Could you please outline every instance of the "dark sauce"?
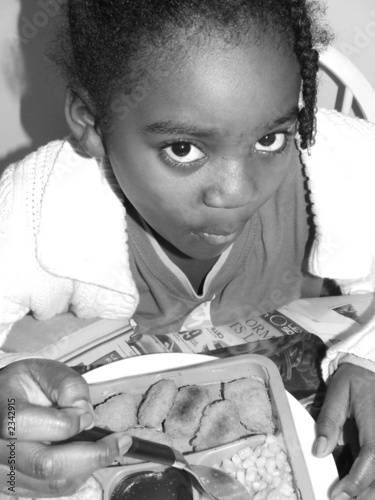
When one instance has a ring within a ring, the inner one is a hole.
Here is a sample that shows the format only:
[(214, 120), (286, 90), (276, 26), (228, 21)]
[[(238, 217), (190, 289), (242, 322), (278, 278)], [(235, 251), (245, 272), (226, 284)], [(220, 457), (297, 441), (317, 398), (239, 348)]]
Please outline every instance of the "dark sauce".
[(111, 496), (111, 500), (193, 500), (193, 492), (191, 484), (188, 478), (184, 472), (175, 468), (168, 468), (163, 471), (158, 472), (144, 471), (129, 475), (117, 484)]

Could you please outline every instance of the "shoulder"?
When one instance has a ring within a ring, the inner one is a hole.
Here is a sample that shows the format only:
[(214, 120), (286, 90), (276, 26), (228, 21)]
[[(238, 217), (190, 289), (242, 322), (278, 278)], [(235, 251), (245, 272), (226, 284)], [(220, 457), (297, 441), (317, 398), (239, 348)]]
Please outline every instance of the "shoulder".
[(28, 182), (39, 183), (47, 181), (49, 174), (57, 168), (62, 168), (62, 165), (76, 167), (83, 160), (87, 161), (87, 157), (75, 140), (68, 136), (67, 138), (53, 141), (40, 147), (26, 156), (22, 159), (8, 166), (1, 177), (1, 182), (10, 175), (13, 177), (13, 182), (18, 182), (24, 184)]
[(40, 173), (41, 173), (45, 170), (49, 170), (53, 164), (54, 160), (65, 144), (66, 140), (56, 140), (40, 147), (26, 156), (20, 160), (14, 163), (7, 168), (4, 173), (6, 173), (8, 169), (13, 169), (15, 173), (20, 174), (32, 171), (37, 166)]
[(0, 192), (6, 190), (9, 195), (10, 190), (16, 198), (19, 194), (23, 199), (31, 187), (36, 188), (45, 184), (51, 171), (53, 168), (55, 159), (63, 147), (65, 141), (61, 140), (57, 140), (49, 143), (41, 147), (35, 151), (29, 154), (22, 159), (8, 166), (4, 171), (0, 179)]
[(335, 176), (337, 181), (337, 175), (351, 177), (355, 176), (366, 175), (372, 178), (375, 172), (375, 125), (363, 119), (345, 115), (333, 110), (320, 109), (317, 114), (317, 131), (315, 144), (312, 148), (310, 157), (305, 150), (302, 154), (302, 160), (308, 172), (312, 177), (320, 172), (324, 176)]
[(46, 188), (47, 183), (50, 176), (57, 164), (57, 160), (65, 150), (70, 149), (69, 140), (57, 140), (49, 143), (29, 154), (21, 160), (8, 166), (3, 173), (0, 180), (0, 198), (1, 214), (0, 221), (3, 226), (11, 219), (17, 221), (23, 220), (24, 229), (33, 230), (34, 234), (38, 226), (38, 220), (42, 201)]
[(356, 279), (368, 276), (371, 265), (371, 250), (369, 241), (375, 237), (369, 232), (373, 226), (372, 216), (373, 212), (373, 187), (375, 183), (375, 126), (363, 119), (349, 117), (334, 111), (320, 110), (317, 116), (318, 130), (315, 144), (311, 151), (311, 157), (303, 150), (302, 159), (308, 179), (309, 193), (316, 230), (316, 237), (309, 260), (310, 270), (315, 275), (337, 279)]
[(320, 109), (317, 114), (317, 141), (319, 140), (323, 143), (330, 143), (331, 147), (335, 147), (334, 140), (338, 141), (336, 147), (348, 148), (353, 145), (353, 141), (360, 141), (361, 144), (365, 144), (367, 148), (375, 148), (375, 124), (361, 118), (349, 116), (341, 113), (335, 110)]

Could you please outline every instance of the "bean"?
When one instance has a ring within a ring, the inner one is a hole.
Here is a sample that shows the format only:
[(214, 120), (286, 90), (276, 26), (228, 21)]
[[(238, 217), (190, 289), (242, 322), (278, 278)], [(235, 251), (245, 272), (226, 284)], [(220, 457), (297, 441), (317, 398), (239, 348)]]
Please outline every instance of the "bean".
[(246, 488), (249, 493), (249, 498), (256, 500), (298, 500), (293, 488), (293, 479), (290, 466), (287, 457), (282, 437), (278, 436), (269, 435), (267, 436), (253, 436), (250, 445), (241, 449), (229, 459), (224, 459), (221, 465), (223, 470), (239, 480)]

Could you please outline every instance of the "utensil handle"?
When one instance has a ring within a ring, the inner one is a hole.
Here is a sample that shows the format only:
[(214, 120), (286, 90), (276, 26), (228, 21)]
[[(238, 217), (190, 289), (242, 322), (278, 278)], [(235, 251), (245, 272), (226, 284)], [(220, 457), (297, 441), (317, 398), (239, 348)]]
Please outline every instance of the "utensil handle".
[(133, 458), (145, 460), (167, 465), (173, 465), (176, 461), (176, 457), (174, 452), (172, 448), (166, 445), (143, 439), (142, 438), (132, 437), (132, 444), (128, 450), (125, 455)]
[[(172, 465), (176, 462), (177, 458), (172, 448), (166, 445), (143, 439), (132, 436), (132, 443), (125, 455), (134, 458), (158, 463), (166, 465)], [(113, 433), (111, 430), (95, 426), (92, 428), (81, 432), (63, 442), (64, 443), (83, 441), (88, 442), (95, 442)]]
[(64, 444), (74, 442), (95, 442), (105, 437), (114, 433), (113, 431), (105, 428), (95, 426), (90, 429), (82, 431), (79, 433), (59, 443)]

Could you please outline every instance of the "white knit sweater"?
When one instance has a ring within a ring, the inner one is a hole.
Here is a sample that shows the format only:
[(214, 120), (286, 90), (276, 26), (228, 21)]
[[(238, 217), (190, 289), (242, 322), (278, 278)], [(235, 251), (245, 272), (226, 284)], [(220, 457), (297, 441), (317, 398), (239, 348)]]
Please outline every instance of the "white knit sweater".
[[(80, 317), (130, 318), (135, 310), (138, 302), (138, 294), (129, 268), (124, 207), (114, 192), (101, 164), (94, 159), (85, 157), (71, 141), (55, 141), (8, 168), (3, 175), (0, 185), (0, 347), (12, 325), (31, 310), (38, 319), (47, 319), (70, 308)], [(336, 279), (345, 293), (353, 293), (374, 291), (375, 277), (375, 236), (373, 198), (372, 190), (375, 185), (375, 126), (364, 121), (347, 117), (334, 112), (321, 110), (318, 114), (318, 135), (310, 157), (304, 152), (302, 157), (309, 180), (317, 233), (309, 261), (310, 272), (314, 275)], [(368, 328), (330, 349), (323, 366), (325, 376), (332, 372), (347, 353), (375, 361), (375, 320)], [(23, 355), (3, 355), (0, 367)]]
[(112, 190), (103, 170), (96, 160), (85, 156), (75, 150), (76, 144), (69, 141), (55, 141), (43, 147), (20, 162), (11, 166), (5, 171), (0, 188), (0, 345), (13, 324), (31, 310), (37, 319), (48, 319), (70, 308), (81, 318), (130, 318), (135, 311), (138, 301), (138, 295), (129, 267), (125, 213), (123, 206)]

